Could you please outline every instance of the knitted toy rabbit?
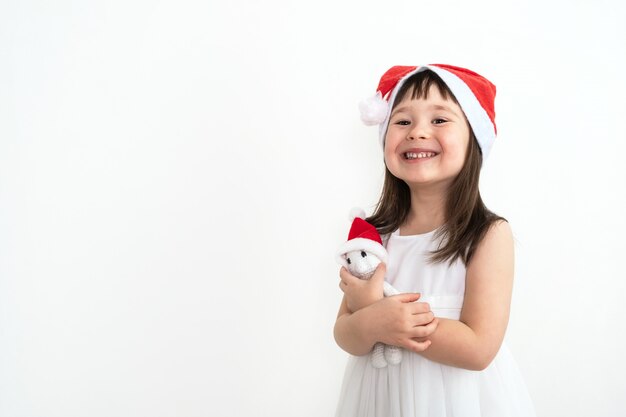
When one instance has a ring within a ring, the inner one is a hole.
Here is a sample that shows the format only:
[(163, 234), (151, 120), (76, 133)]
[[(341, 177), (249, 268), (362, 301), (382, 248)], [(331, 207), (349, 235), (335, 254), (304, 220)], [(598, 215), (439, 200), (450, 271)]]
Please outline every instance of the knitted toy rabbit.
[[(370, 224), (364, 220), (365, 214), (361, 209), (352, 209), (351, 217), (353, 221), (349, 234), (348, 241), (341, 245), (338, 251), (337, 261), (353, 275), (361, 279), (370, 279), (380, 262), (387, 262), (387, 252), (377, 230)], [(382, 368), (389, 364), (393, 365), (401, 363), (402, 357), (401, 348), (378, 342), (373, 349), (371, 359), (372, 365), (376, 368)], [(400, 293), (385, 280), (383, 290), (385, 297)]]

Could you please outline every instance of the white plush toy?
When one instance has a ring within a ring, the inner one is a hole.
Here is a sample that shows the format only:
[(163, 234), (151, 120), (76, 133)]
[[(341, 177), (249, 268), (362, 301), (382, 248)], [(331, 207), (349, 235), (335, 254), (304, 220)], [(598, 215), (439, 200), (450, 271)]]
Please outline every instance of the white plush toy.
[[(347, 241), (339, 248), (337, 260), (342, 266), (346, 267), (351, 274), (361, 279), (370, 279), (381, 262), (387, 262), (387, 252), (382, 243), (382, 239), (374, 226), (365, 221), (365, 213), (360, 209), (352, 209), (351, 214), (352, 224)], [(374, 368), (382, 368), (389, 364), (393, 365), (401, 363), (402, 357), (402, 352), (400, 347), (386, 345), (379, 342), (374, 345), (371, 360)], [(383, 291), (386, 297), (400, 293), (385, 281)]]

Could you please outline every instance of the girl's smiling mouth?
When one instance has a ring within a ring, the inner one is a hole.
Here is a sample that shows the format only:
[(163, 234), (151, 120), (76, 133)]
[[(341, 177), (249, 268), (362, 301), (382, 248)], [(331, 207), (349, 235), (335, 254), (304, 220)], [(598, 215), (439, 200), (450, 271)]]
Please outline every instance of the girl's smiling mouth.
[(438, 155), (438, 153), (433, 151), (427, 150), (408, 150), (410, 151), (403, 152), (402, 155), (405, 160), (409, 160), (428, 159), (434, 157)]

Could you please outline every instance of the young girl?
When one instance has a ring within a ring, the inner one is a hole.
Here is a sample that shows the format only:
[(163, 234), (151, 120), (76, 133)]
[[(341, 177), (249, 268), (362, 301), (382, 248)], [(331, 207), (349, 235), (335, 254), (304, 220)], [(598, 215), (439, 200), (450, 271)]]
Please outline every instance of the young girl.
[[(508, 321), (513, 282), (513, 242), (511, 230), (506, 220), (489, 211), (482, 202), (478, 187), (481, 166), (496, 137), (494, 102), (496, 87), (477, 73), (455, 66), (435, 64), (418, 67), (393, 67), (382, 76), (375, 99), (361, 107), (364, 123), (379, 124), (386, 168), (383, 190), (375, 212), (367, 221), (374, 225), (383, 237), (388, 254), (388, 265), (381, 264), (371, 280), (359, 280), (342, 267), (340, 287), (344, 294), (335, 326), (335, 338), (339, 346), (352, 355), (346, 369), (337, 412), (337, 417), (396, 417), (421, 416), (436, 417), (535, 416), (533, 406), (515, 362), (503, 340)], [(378, 342), (403, 347), (401, 364), (374, 369), (369, 358), (373, 345)], [(384, 278), (403, 294), (383, 298)]]

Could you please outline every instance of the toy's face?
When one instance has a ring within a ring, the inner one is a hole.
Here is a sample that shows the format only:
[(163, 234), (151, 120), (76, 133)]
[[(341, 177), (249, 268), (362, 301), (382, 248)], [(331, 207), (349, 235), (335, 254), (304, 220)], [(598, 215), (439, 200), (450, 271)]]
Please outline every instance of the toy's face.
[(347, 253), (344, 255), (347, 263), (347, 267), (351, 274), (362, 279), (370, 279), (376, 268), (381, 262), (377, 256), (369, 252), (361, 250), (356, 250)]

